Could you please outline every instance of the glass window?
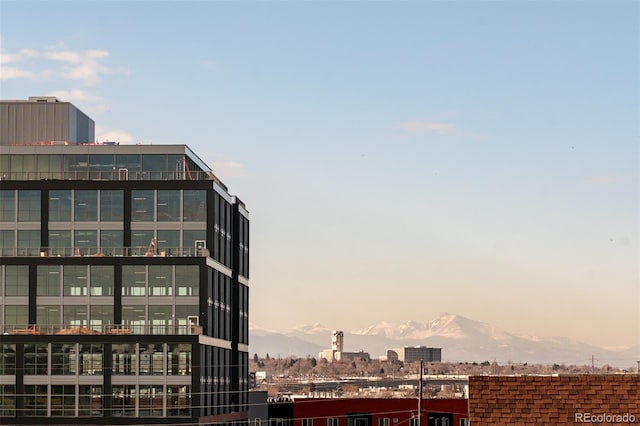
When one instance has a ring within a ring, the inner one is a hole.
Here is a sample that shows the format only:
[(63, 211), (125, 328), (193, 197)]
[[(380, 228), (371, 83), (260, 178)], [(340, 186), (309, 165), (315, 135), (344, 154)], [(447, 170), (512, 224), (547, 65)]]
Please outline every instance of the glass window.
[[(183, 230), (183, 245), (186, 253), (191, 254), (197, 256), (201, 256), (202, 252), (199, 247), (201, 243), (196, 244), (196, 242), (206, 241), (206, 230)], [(206, 248), (206, 242), (205, 245)]]
[(206, 191), (192, 190), (184, 190), (184, 221), (206, 221)]
[(135, 416), (136, 396), (136, 385), (119, 385), (112, 387), (112, 416), (118, 417), (123, 416), (127, 417), (130, 416)]
[(123, 305), (122, 310), (122, 324), (127, 328), (134, 334), (147, 334), (146, 326), (145, 305)]
[(75, 385), (51, 385), (51, 416), (62, 416), (71, 417), (75, 416)]
[(74, 230), (74, 239), (76, 251), (76, 255), (93, 255), (97, 253), (97, 230)]
[(101, 221), (123, 221), (124, 201), (123, 191), (109, 190), (100, 190), (101, 197), (100, 201)]
[(140, 385), (139, 390), (139, 416), (153, 416), (158, 417), (163, 415), (163, 386), (155, 385)]
[(28, 305), (4, 305), (4, 330), (11, 330), (16, 328), (23, 329), (28, 327)]
[(89, 154), (89, 167), (90, 175), (91, 179), (113, 179), (115, 167), (114, 162), (114, 155), (98, 154)]
[(131, 242), (133, 253), (133, 255), (137, 255), (144, 256), (151, 247), (151, 243), (154, 238), (154, 230), (131, 230)]
[(84, 154), (75, 154), (73, 155), (64, 155), (64, 161), (65, 179), (72, 179), (77, 180), (88, 179), (88, 155)]
[(15, 374), (16, 362), (16, 344), (0, 344), (0, 375), (10, 375)]
[(180, 251), (180, 230), (158, 230), (157, 232), (158, 254), (163, 255), (170, 256), (175, 255), (179, 255)]
[(80, 344), (79, 349), (79, 366), (80, 374), (85, 375), (103, 375), (103, 366), (104, 346), (103, 344), (95, 343), (88, 344)]
[[(112, 344), (112, 371), (114, 375), (136, 375), (136, 367), (137, 361), (135, 344)], [(134, 402), (132, 406), (136, 406)]]
[(77, 347), (76, 343), (52, 343), (51, 375), (75, 375), (77, 372)]
[(93, 190), (76, 190), (74, 196), (74, 215), (75, 221), (97, 221), (97, 191)]
[(18, 230), (17, 234), (18, 238), (17, 248), (18, 250), (18, 255), (25, 256), (38, 256), (40, 249), (40, 230)]
[(67, 222), (71, 221), (71, 190), (53, 190), (49, 192), (49, 220), (53, 222), (58, 221), (62, 221)]
[(162, 179), (164, 174), (167, 170), (166, 159), (167, 161), (166, 155), (158, 154), (142, 154), (142, 170), (146, 179)]
[(390, 418), (379, 418), (378, 425), (379, 426), (389, 426), (390, 424)]
[(0, 190), (0, 222), (15, 222), (15, 191), (11, 190)]
[(48, 344), (32, 344), (26, 343), (24, 346), (24, 352), (25, 374), (30, 375), (43, 375), (48, 374)]
[(43, 331), (47, 333), (55, 333), (59, 331), (63, 328), (62, 326), (61, 309), (59, 305), (38, 305), (36, 310), (38, 329)]
[(149, 296), (173, 296), (173, 267), (170, 265), (149, 265), (149, 275), (148, 279), (149, 285)]
[(28, 296), (29, 294), (28, 287), (29, 289), (29, 282), (28, 278), (29, 274), (29, 267), (26, 265), (5, 265), (4, 289), (5, 287), (4, 296)]
[(73, 252), (71, 240), (71, 230), (49, 230), (49, 243), (50, 255), (55, 256), (59, 255), (62, 256), (71, 256)]
[(37, 296), (59, 296), (61, 293), (61, 266), (57, 265), (39, 265), (37, 268)]
[(18, 221), (23, 222), (39, 222), (41, 214), (40, 215), (41, 208), (40, 191), (20, 190), (18, 193)]
[(63, 172), (63, 155), (46, 155), (41, 157), (47, 157), (48, 161), (49, 178), (56, 179), (61, 179), (63, 176), (62, 172)]
[(123, 296), (146, 296), (146, 267), (142, 265), (124, 265), (122, 268), (122, 290)]
[(26, 385), (24, 388), (24, 416), (30, 416), (47, 417), (47, 404), (48, 394), (47, 385)]
[(87, 282), (88, 284), (87, 266), (83, 265), (64, 265), (63, 284), (63, 296), (87, 296)]
[(0, 256), (11, 256), (15, 255), (15, 230), (0, 230)]
[(136, 172), (140, 171), (140, 155), (136, 154), (121, 154), (116, 156), (116, 166), (118, 169), (122, 168), (126, 168), (130, 172)]
[(327, 426), (338, 426), (338, 418), (336, 417), (331, 417), (327, 418)]
[(74, 327), (87, 327), (87, 305), (69, 305), (65, 304), (63, 307), (63, 321), (65, 326)]
[(177, 334), (190, 334), (195, 333), (189, 321), (189, 317), (199, 317), (199, 312), (198, 305), (175, 305), (175, 314), (176, 322), (178, 326)]
[(110, 330), (110, 326), (113, 322), (114, 312), (113, 305), (90, 305), (90, 325), (92, 329), (96, 331), (101, 333)]
[(90, 296), (113, 296), (114, 282), (114, 267), (111, 265), (92, 265), (90, 268), (90, 289), (91, 287)]
[(191, 375), (192, 357), (192, 349), (191, 344), (185, 343), (168, 343), (167, 364), (167, 375)]
[(86, 416), (103, 416), (103, 408), (102, 404), (103, 388), (101, 385), (79, 385), (78, 410), (79, 408), (78, 415), (83, 417)]
[(132, 198), (132, 222), (149, 221), (154, 221), (154, 190), (133, 190), (131, 194)]
[(122, 230), (100, 230), (100, 252), (108, 256), (114, 255), (119, 256), (123, 255), (123, 235), (124, 235)]
[(0, 385), (0, 416), (5, 416), (10, 417), (15, 416), (16, 410), (16, 391), (14, 385)]
[(167, 386), (167, 415), (172, 417), (179, 416), (191, 416), (191, 409), (190, 386)]
[(180, 221), (180, 190), (157, 190), (157, 221)]
[(144, 344), (140, 343), (140, 360), (139, 375), (164, 375), (164, 353), (162, 344)]
[(176, 296), (199, 296), (199, 267), (196, 265), (177, 265), (175, 270), (176, 276), (175, 280), (176, 286)]
[(173, 334), (172, 325), (172, 306), (162, 305), (148, 305), (148, 311), (150, 330), (150, 334)]

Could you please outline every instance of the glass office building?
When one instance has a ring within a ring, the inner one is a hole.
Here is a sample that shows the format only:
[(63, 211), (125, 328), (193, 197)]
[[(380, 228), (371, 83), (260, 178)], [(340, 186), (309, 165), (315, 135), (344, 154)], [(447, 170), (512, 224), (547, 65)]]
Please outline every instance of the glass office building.
[(54, 142), (1, 146), (0, 155), (0, 424), (61, 424), (246, 423), (248, 411), (248, 383), (249, 215), (243, 202), (231, 195), (203, 161), (184, 145), (67, 144)]

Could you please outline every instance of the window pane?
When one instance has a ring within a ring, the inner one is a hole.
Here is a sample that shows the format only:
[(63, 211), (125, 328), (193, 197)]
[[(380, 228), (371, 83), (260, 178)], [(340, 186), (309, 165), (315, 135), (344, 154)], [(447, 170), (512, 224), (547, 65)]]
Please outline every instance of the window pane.
[(77, 372), (77, 352), (76, 343), (53, 343), (52, 348), (51, 375), (75, 375)]
[(61, 293), (61, 267), (57, 265), (45, 266), (47, 265), (41, 265), (37, 267), (37, 296), (59, 296)]
[(71, 230), (49, 230), (49, 242), (50, 254), (54, 256), (58, 255), (65, 256), (69, 256), (73, 254), (71, 239)]
[(22, 191), (18, 191), (18, 220), (22, 222), (27, 221), (40, 221), (40, 212), (41, 208), (40, 191), (30, 191), (24, 190)]
[(24, 352), (25, 374), (30, 375), (43, 375), (48, 373), (48, 344), (24, 344)]
[(74, 238), (76, 250), (76, 255), (89, 255), (96, 254), (97, 250), (97, 231), (93, 230), (76, 230), (74, 233)]
[(184, 221), (206, 221), (206, 191), (186, 190), (184, 192)]
[(180, 221), (180, 190), (159, 190), (157, 193), (158, 200), (157, 201), (157, 221)]
[(145, 305), (123, 305), (122, 310), (122, 323), (126, 328), (130, 329), (132, 333), (136, 334), (140, 334), (147, 333), (146, 327), (145, 314)]
[(94, 265), (90, 267), (90, 277), (91, 289), (90, 296), (113, 296), (114, 282), (114, 267), (110, 265)]
[(66, 222), (71, 221), (71, 190), (57, 190), (49, 192), (49, 221), (64, 221)]
[(40, 250), (40, 230), (18, 230), (18, 242), (17, 246), (18, 250), (18, 255), (23, 256), (37, 256)]
[(157, 240), (158, 244), (158, 252), (161, 256), (163, 254), (167, 256), (178, 255), (180, 252), (180, 230), (158, 230), (157, 234), (158, 236)]
[[(112, 344), (112, 362), (113, 374), (122, 375), (136, 375), (136, 363), (135, 344)], [(135, 407), (135, 401), (131, 404)], [(114, 393), (116, 387), (114, 385)], [(115, 402), (114, 407), (115, 409)]]
[(28, 305), (4, 305), (4, 324), (5, 330), (11, 330), (17, 328), (22, 329), (27, 328), (28, 324)]
[(5, 287), (4, 296), (28, 296), (28, 290), (29, 286), (28, 282), (29, 270), (27, 265), (5, 265)]
[(206, 230), (183, 230), (183, 244), (185, 253), (198, 256), (203, 254), (199, 247), (204, 243), (199, 243), (196, 245), (197, 241), (201, 242), (205, 242), (204, 245), (206, 247)]
[(149, 296), (169, 296), (173, 295), (173, 267), (170, 265), (151, 265), (149, 268)]
[(87, 327), (87, 306), (83, 305), (63, 305), (63, 320), (65, 327)]
[(11, 222), (15, 221), (15, 191), (11, 190), (0, 190), (0, 222)]
[(104, 345), (97, 343), (93, 343), (89, 344), (80, 344), (80, 358), (79, 362), (80, 374), (85, 375), (99, 375), (103, 374), (103, 367)]
[(105, 190), (101, 191), (101, 202), (100, 206), (101, 214), (101, 221), (123, 221), (123, 209), (124, 211), (123, 202), (124, 199), (123, 195), (123, 191), (110, 191)]
[(142, 265), (124, 265), (122, 268), (122, 290), (123, 296), (144, 296), (146, 293), (146, 267)]
[(154, 190), (132, 190), (132, 222), (147, 221), (154, 221)]
[[(81, 265), (66, 265), (64, 268), (63, 295), (66, 296), (87, 296), (87, 282), (88, 284), (87, 266)], [(85, 316), (86, 318), (86, 311)]]
[(199, 267), (194, 265), (176, 265), (176, 296), (197, 296), (199, 293)]
[(150, 334), (173, 334), (172, 322), (172, 306), (160, 305), (149, 305), (148, 310), (150, 329)]
[(114, 313), (113, 305), (90, 305), (90, 327), (94, 330), (101, 333), (109, 331), (111, 329), (110, 327), (113, 322)]
[(37, 313), (37, 319), (38, 329), (43, 331), (47, 333), (55, 333), (59, 331), (63, 328), (62, 325), (61, 309), (59, 305), (38, 305), (36, 315)]
[(101, 385), (79, 385), (79, 392), (78, 409), (79, 407), (78, 415), (82, 417), (87, 416), (103, 416), (103, 408), (102, 404), (103, 388)]
[(16, 344), (0, 344), (0, 375), (8, 375), (15, 374), (16, 362)]
[(100, 251), (108, 256), (117, 255), (123, 255), (123, 230), (101, 230), (100, 235)]
[(152, 241), (154, 237), (154, 230), (131, 230), (131, 243), (133, 251), (133, 255), (138, 255), (142, 256), (146, 254), (149, 248), (153, 249), (153, 247), (150, 247)]
[(97, 191), (91, 190), (84, 191), (80, 190), (81, 191), (75, 191), (74, 198), (74, 215), (75, 221), (97, 221)]
[(11, 230), (0, 230), (0, 256), (11, 256), (15, 255), (15, 231)]

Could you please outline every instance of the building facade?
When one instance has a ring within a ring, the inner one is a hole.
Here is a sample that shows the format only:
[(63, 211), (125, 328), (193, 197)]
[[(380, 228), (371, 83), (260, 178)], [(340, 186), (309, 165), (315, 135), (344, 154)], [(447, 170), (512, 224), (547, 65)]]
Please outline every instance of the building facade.
[(246, 423), (248, 408), (249, 215), (242, 200), (232, 196), (201, 159), (185, 145), (38, 144), (2, 145), (0, 157), (0, 424), (42, 424), (44, 416), (47, 424)]

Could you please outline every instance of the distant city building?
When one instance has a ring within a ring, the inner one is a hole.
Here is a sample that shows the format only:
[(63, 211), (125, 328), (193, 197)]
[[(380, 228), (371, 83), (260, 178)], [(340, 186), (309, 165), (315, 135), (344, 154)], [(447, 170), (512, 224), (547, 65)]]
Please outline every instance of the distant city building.
[(2, 126), (0, 126), (0, 145), (15, 145), (53, 142), (74, 144), (81, 143), (95, 143), (95, 125), (93, 120), (69, 102), (62, 102), (55, 97), (29, 97), (29, 100), (0, 100), (0, 116), (2, 120)]
[(387, 351), (386, 360), (389, 361), (398, 361), (399, 359), (398, 353), (395, 351), (390, 349), (388, 350)]
[(360, 359), (370, 359), (370, 354), (364, 351), (356, 352), (343, 352), (344, 344), (344, 331), (332, 331), (332, 348), (321, 351), (317, 356), (321, 359), (326, 359), (331, 362), (334, 361)]

